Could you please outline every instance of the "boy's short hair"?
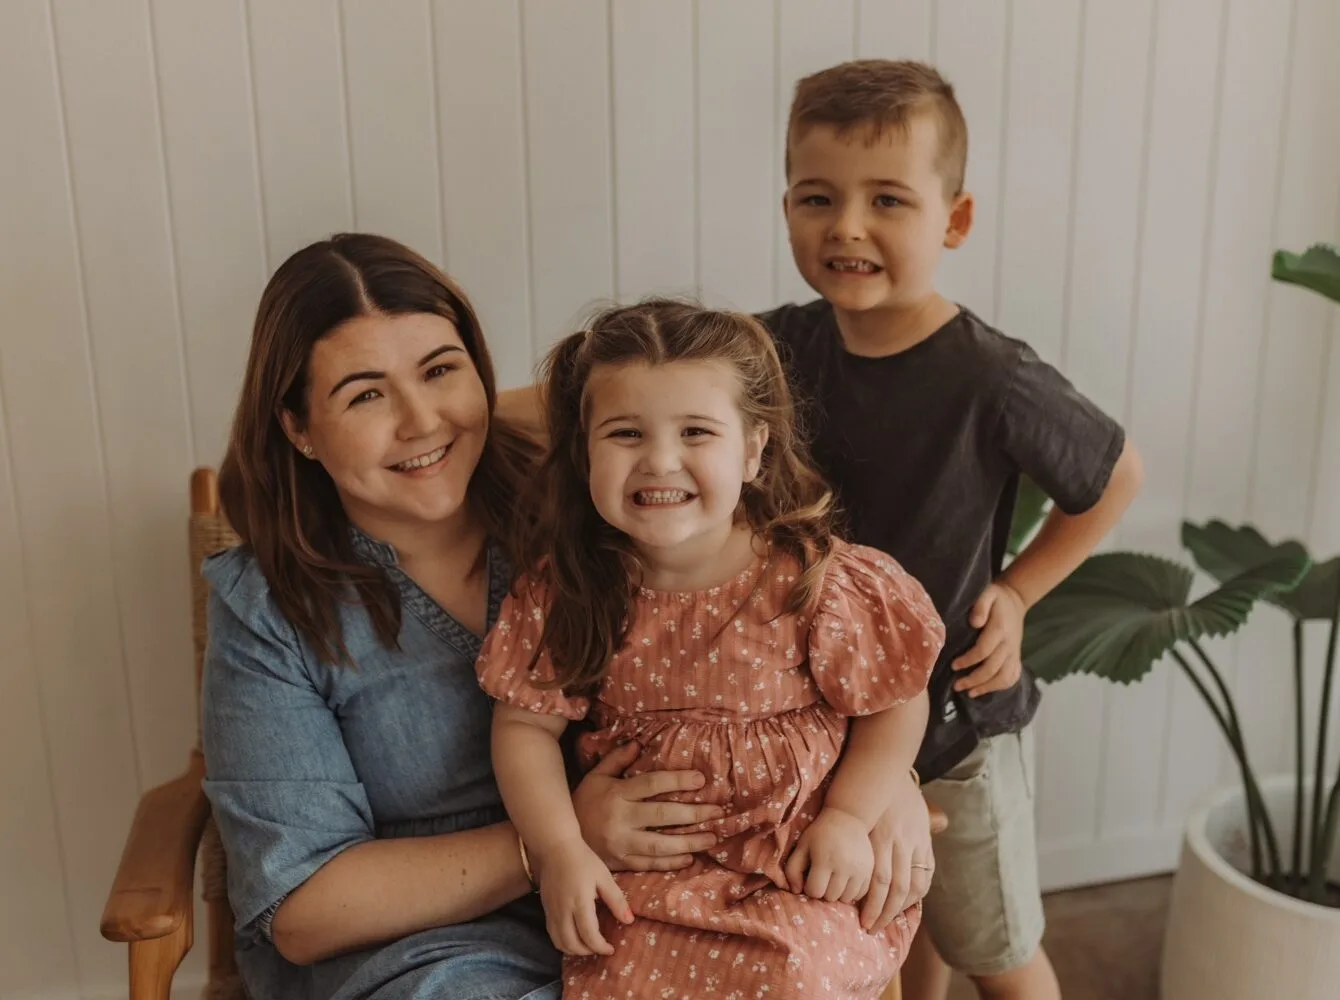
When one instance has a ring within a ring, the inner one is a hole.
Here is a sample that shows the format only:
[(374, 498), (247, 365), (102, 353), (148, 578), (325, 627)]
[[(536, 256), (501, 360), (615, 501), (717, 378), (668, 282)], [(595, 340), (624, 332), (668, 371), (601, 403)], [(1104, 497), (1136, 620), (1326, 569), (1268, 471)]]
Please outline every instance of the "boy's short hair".
[(786, 140), (786, 171), (790, 172), (790, 143), (808, 128), (818, 125), (832, 126), (841, 136), (868, 127), (875, 140), (890, 128), (906, 130), (914, 116), (924, 113), (932, 115), (938, 127), (939, 147), (935, 165), (942, 176), (948, 197), (955, 197), (962, 191), (966, 166), (968, 136), (966, 122), (952, 87), (936, 69), (924, 63), (907, 60), (865, 59), (841, 63), (803, 78), (798, 82), (789, 115)]

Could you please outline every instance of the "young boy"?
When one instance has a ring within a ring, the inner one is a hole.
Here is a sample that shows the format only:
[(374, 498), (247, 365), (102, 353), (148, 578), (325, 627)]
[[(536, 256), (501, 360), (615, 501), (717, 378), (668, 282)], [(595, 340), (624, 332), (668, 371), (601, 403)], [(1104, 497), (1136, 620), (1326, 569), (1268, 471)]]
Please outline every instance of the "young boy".
[[(814, 458), (837, 490), (851, 540), (889, 552), (926, 586), (947, 624), (948, 641), (931, 683), (931, 716), (918, 760), (926, 797), (947, 812), (950, 829), (936, 840), (936, 874), (925, 900), (925, 926), (902, 973), (906, 1000), (941, 1000), (949, 974), (929, 944), (975, 982), (981, 997), (1041, 1000), (1061, 995), (1041, 942), (1043, 919), (1037, 871), (1030, 766), (1020, 736), (1038, 708), (1039, 691), (1020, 661), (1024, 613), (1080, 564), (1126, 509), (1143, 479), (1138, 456), (1120, 428), (1021, 341), (1010, 339), (935, 291), (934, 278), (942, 250), (963, 245), (973, 221), (973, 197), (963, 189), (968, 129), (950, 86), (934, 69), (918, 63), (865, 60), (832, 67), (799, 81), (789, 117), (784, 211), (796, 266), (821, 299), (804, 306), (788, 305), (762, 316), (789, 360), (799, 399), (809, 402)], [(1001, 572), (1019, 475), (1029, 475), (1057, 506), (1034, 542)]]

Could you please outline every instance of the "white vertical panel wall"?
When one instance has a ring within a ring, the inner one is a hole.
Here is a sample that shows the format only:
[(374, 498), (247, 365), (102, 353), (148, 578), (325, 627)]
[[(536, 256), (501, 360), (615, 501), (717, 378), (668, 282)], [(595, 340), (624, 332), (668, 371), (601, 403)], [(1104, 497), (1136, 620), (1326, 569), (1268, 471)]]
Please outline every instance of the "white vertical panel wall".
[[(943, 289), (1032, 344), (1127, 425), (1147, 458), (1148, 486), (1110, 544), (1175, 554), (1180, 517), (1253, 519), (1270, 534), (1304, 537), (1324, 555), (1340, 548), (1340, 319), (1322, 300), (1268, 282), (1270, 250), (1340, 236), (1340, 10), (1333, 0), (712, 0), (193, 0), (12, 0), (0, 6), (0, 133), (8, 137), (0, 167), (0, 636), (0, 996), (113, 997), (123, 990), (124, 955), (97, 935), (98, 914), (138, 793), (178, 770), (194, 737), (185, 596), (184, 484), (192, 465), (219, 461), (245, 355), (250, 318), (266, 275), (304, 243), (349, 227), (395, 235), (446, 266), (478, 302), (505, 385), (526, 382), (536, 356), (594, 303), (668, 290), (753, 310), (805, 295), (781, 225), (781, 135), (795, 78), (852, 56), (932, 58), (956, 83), (972, 129), (968, 181), (979, 202), (975, 233), (944, 271)], [(1061, 885), (1167, 869), (1174, 861), (1179, 823), (1192, 801), (1224, 772), (1224, 752), (1190, 688), (1165, 669), (1130, 690), (1074, 680), (1049, 691), (1039, 728), (1039, 837), (1046, 881)], [(1214, 646), (1232, 672), (1261, 767), (1281, 771), (1291, 763), (1282, 623), (1265, 612), (1238, 639)]]

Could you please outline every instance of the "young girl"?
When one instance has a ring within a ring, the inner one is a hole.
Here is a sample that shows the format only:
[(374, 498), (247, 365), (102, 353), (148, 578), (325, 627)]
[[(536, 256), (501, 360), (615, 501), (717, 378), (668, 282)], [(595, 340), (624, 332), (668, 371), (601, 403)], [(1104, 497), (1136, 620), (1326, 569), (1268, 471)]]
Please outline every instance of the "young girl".
[[(515, 587), (477, 661), (481, 684), (496, 700), (492, 750), (499, 785), (540, 889), (550, 936), (565, 954), (565, 996), (593, 1000), (636, 997), (876, 997), (898, 969), (921, 913), (916, 907), (877, 934), (863, 931), (855, 904), (868, 890), (873, 868), (868, 832), (889, 804), (887, 764), (901, 725), (924, 723), (925, 714), (894, 708), (920, 698), (943, 641), (942, 625), (924, 590), (883, 553), (837, 541), (830, 530), (831, 495), (801, 456), (784, 372), (766, 331), (748, 317), (661, 300), (609, 311), (555, 347), (546, 364), (543, 394), (552, 445), (539, 481), (546, 508), (530, 547), (532, 573)], [(584, 767), (631, 740), (643, 751), (630, 773), (693, 768), (707, 776), (706, 786), (682, 800), (723, 806), (718, 846), (677, 872), (612, 874), (580, 837), (558, 741), (567, 724), (589, 715), (596, 727), (578, 742)]]

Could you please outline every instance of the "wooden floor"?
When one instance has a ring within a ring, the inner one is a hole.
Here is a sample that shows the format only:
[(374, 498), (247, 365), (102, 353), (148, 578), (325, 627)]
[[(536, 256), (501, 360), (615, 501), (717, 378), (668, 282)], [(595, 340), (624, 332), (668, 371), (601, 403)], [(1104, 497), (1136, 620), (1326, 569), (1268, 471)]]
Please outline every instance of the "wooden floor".
[[(1047, 930), (1043, 943), (1054, 964), (1065, 1000), (1157, 1000), (1159, 962), (1172, 877), (1165, 876), (1050, 894), (1045, 899)], [(975, 993), (969, 982), (956, 978), (949, 1000), (973, 1000)]]

